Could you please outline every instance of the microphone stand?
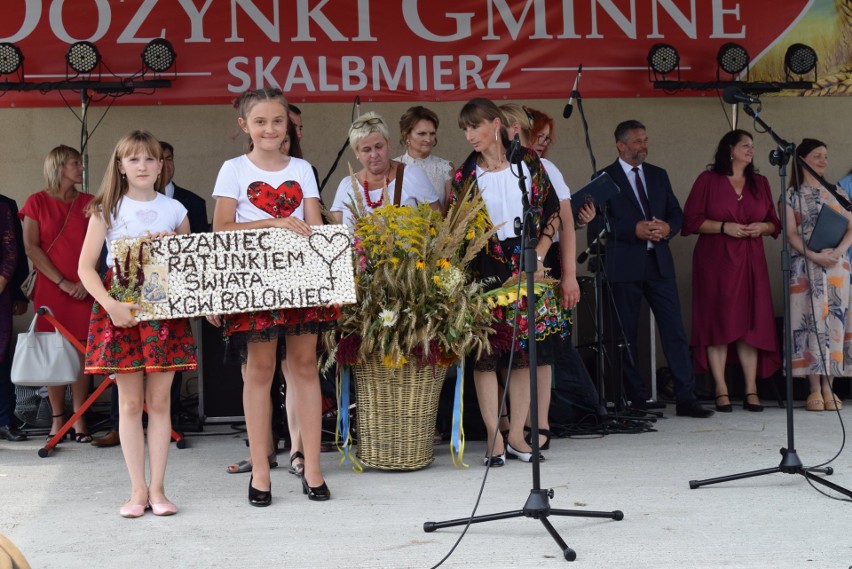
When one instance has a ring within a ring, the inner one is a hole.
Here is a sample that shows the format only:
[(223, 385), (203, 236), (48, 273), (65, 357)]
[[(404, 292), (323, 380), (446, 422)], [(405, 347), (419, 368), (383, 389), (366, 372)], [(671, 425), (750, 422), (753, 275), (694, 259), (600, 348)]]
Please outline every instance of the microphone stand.
[[(605, 392), (604, 367), (606, 358), (602, 327), (604, 319), (603, 302), (603, 287), (606, 280), (605, 275), (605, 267), (601, 253), (601, 240), (610, 230), (609, 222), (606, 218), (606, 204), (601, 204), (600, 213), (605, 219), (600, 233), (592, 243), (596, 243), (597, 251), (598, 269), (595, 273), (596, 338), (597, 362), (596, 379), (599, 392), (600, 403), (605, 410), (607, 405)], [(589, 128), (583, 106), (583, 100), (579, 89), (571, 91), (571, 97), (576, 101), (592, 168), (592, 179), (596, 176), (598, 172), (589, 132)], [(626, 348), (628, 357), (633, 365), (633, 356), (623, 330), (620, 317), (613, 302), (610, 298), (610, 306), (614, 313), (621, 335), (621, 341), (618, 346), (620, 352)], [(662, 413), (645, 410), (641, 411), (634, 410), (631, 420), (646, 420), (654, 422), (658, 417), (662, 417)], [(621, 373), (617, 373), (616, 377), (619, 388), (619, 401), (616, 401), (616, 415), (619, 410), (618, 405), (624, 403)], [(645, 415), (651, 418), (644, 419), (636, 415)], [(591, 236), (591, 231), (586, 234)]]
[[(322, 181), (319, 187), (319, 191), (321, 194), (329, 179), (336, 169), (343, 154), (349, 145), (349, 137), (347, 133), (346, 139), (337, 154), (337, 155), (330, 169)], [(357, 95), (353, 103), (352, 114), (352, 123), (354, 123), (360, 115), (360, 96)]]
[(582, 103), (582, 97), (579, 90), (572, 92), (571, 96), (575, 98), (580, 116), (585, 138), (585, 143), (588, 150), (592, 167), (592, 178), (597, 174), (596, 161), (593, 151), (589, 133), (589, 129)]
[(533, 220), (535, 210), (539, 207), (531, 205), (525, 182), (526, 178), (523, 171), (521, 152), (514, 152), (510, 165), (516, 165), (518, 182), (522, 194), (523, 214), (523, 223), (520, 228), (520, 234), (522, 238), (522, 267), (526, 276), (527, 294), (527, 314), (530, 330), (528, 345), (528, 352), (530, 391), (530, 414), (532, 461), (532, 477), (533, 487), (523, 509), (439, 522), (424, 522), (424, 532), (429, 533), (441, 528), (519, 517), (525, 517), (538, 519), (561, 549), (566, 560), (571, 561), (576, 560), (576, 552), (567, 545), (547, 518), (552, 515), (561, 516), (604, 518), (620, 521), (624, 516), (622, 511), (618, 510), (608, 512), (556, 509), (550, 507), (549, 501), (554, 495), (553, 489), (542, 489), (540, 479), (540, 448), (538, 422), (537, 371), (537, 350), (535, 334), (535, 309), (536, 301), (534, 285), (537, 266), (537, 257), (535, 246), (538, 241), (537, 228)]
[[(786, 166), (790, 157), (795, 155), (795, 145), (786, 141), (774, 132), (749, 105), (745, 104), (743, 108), (745, 113), (752, 117), (775, 141), (778, 148), (771, 156), (773, 165), (778, 165), (781, 184), (781, 191), (782, 253), (782, 271), (784, 314), (784, 359), (786, 403), (787, 446), (780, 449), (782, 457), (780, 464), (775, 467), (702, 480), (689, 480), (689, 488), (695, 489), (701, 486), (777, 473), (796, 474), (803, 476), (809, 480), (824, 485), (852, 499), (852, 491), (815, 475), (814, 471), (828, 475), (833, 474), (833, 468), (805, 468), (795, 449), (794, 436), (793, 404), (792, 353), (792, 334), (790, 316), (790, 284), (791, 266), (789, 249), (786, 237), (787, 233), (787, 200), (784, 194), (786, 190)], [(798, 177), (794, 176), (795, 189), (798, 193)]]
[[(611, 431), (620, 432), (627, 428), (632, 432), (651, 430), (641, 422), (655, 422), (663, 413), (647, 410), (627, 409), (623, 388), (621, 362), (625, 350), (629, 362), (635, 366), (635, 361), (623, 328), (620, 315), (608, 289), (602, 241), (611, 230), (607, 214), (607, 204), (603, 203), (600, 209), (601, 221), (601, 230), (590, 246), (595, 248), (596, 253), (594, 313), (595, 337), (593, 348), (596, 353), (596, 381), (599, 394), (599, 405), (606, 411), (603, 426), (603, 433), (611, 432), (607, 425), (614, 423), (618, 426)], [(607, 406), (606, 383), (606, 371), (608, 364), (613, 371), (612, 376), (618, 391), (613, 398), (614, 414), (609, 414)], [(618, 350), (618, 360), (613, 360), (610, 356), (607, 345), (609, 342)], [(606, 317), (604, 307), (604, 296), (610, 309), (609, 325), (605, 325)], [(606, 338), (606, 330), (616, 330), (620, 332), (620, 337), (612, 336), (608, 342)], [(585, 260), (581, 256), (577, 261), (581, 263)]]

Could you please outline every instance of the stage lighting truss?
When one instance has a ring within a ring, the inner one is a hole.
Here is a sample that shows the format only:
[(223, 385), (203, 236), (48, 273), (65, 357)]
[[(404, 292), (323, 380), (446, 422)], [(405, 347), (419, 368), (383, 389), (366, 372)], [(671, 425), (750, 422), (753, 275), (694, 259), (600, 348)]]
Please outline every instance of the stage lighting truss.
[(5, 42), (0, 44), (0, 75), (10, 75), (15, 73), (22, 69), (24, 57), (20, 49), (12, 43)]
[(723, 71), (733, 76), (738, 76), (745, 70), (748, 76), (748, 69), (750, 61), (749, 54), (743, 46), (730, 42), (721, 46), (717, 55), (717, 81), (719, 78), (719, 70)]
[(648, 52), (647, 59), (649, 74), (649, 82), (651, 79), (651, 72), (653, 71), (654, 76), (653, 80), (657, 80), (661, 77), (663, 78), (672, 72), (677, 71), (678, 81), (680, 77), (680, 59), (677, 51), (672, 45), (661, 43), (657, 43), (652, 46)]
[(86, 41), (80, 41), (71, 45), (66, 54), (66, 64), (77, 74), (89, 74), (97, 68), (101, 61), (101, 56), (97, 48), (93, 43)]
[(818, 59), (817, 55), (814, 49), (804, 44), (797, 43), (790, 46), (786, 51), (784, 60), (786, 81), (790, 81), (793, 74), (798, 75), (800, 80), (803, 76), (813, 72), (813, 81), (817, 82), (817, 74), (816, 70)]
[(156, 38), (148, 43), (143, 50), (141, 56), (144, 68), (157, 74), (165, 72), (174, 65), (176, 58), (176, 54), (171, 44), (168, 40), (161, 38)]

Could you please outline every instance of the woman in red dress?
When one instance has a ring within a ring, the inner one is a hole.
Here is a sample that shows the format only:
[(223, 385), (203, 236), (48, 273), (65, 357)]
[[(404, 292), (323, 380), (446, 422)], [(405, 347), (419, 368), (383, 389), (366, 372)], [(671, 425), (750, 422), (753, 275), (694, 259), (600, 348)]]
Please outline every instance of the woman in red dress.
[(768, 235), (777, 237), (781, 226), (774, 205), (768, 180), (755, 172), (753, 164), (754, 149), (752, 135), (740, 129), (725, 134), (718, 145), (714, 161), (696, 180), (684, 207), (683, 235), (700, 234), (693, 253), (692, 310), (692, 330), (693, 362), (696, 372), (701, 373), (711, 370), (716, 386), (716, 410), (729, 413), (732, 409), (725, 378), (725, 367), (731, 345), (735, 346), (745, 379), (744, 410), (762, 411), (756, 385), (756, 376), (769, 377), (780, 367), (780, 362), (768, 272), (762, 237)]
[[(77, 265), (88, 223), (85, 211), (93, 196), (77, 191), (76, 185), (82, 182), (83, 169), (81, 156), (77, 150), (61, 144), (50, 151), (45, 160), (44, 171), (47, 188), (29, 197), (18, 215), (23, 221), (24, 244), (27, 256), (37, 271), (33, 302), (34, 310), (47, 305), (58, 321), (76, 338), (85, 345), (93, 301), (77, 277)], [(65, 386), (47, 388), (53, 416), (49, 439), (55, 435), (64, 423)], [(76, 411), (87, 398), (91, 379), (81, 372), (81, 376), (71, 387), (73, 406)], [(83, 417), (74, 424), (76, 442), (83, 443), (92, 442)], [(43, 319), (37, 321), (37, 332), (54, 331), (53, 326)]]

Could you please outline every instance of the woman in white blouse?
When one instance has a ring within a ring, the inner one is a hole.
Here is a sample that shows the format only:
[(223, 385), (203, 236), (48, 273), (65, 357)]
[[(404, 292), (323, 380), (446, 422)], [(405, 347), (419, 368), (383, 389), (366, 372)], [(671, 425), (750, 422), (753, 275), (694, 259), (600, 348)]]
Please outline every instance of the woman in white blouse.
[(439, 197), (442, 210), (446, 210), (447, 198), (450, 188), (452, 175), (456, 167), (448, 160), (435, 156), (432, 152), (438, 143), (437, 132), (439, 125), (438, 116), (431, 110), (422, 106), (412, 106), (401, 117), (399, 123), (401, 136), (400, 143), (406, 151), (394, 160), (406, 164), (415, 165), (423, 169), (429, 178)]

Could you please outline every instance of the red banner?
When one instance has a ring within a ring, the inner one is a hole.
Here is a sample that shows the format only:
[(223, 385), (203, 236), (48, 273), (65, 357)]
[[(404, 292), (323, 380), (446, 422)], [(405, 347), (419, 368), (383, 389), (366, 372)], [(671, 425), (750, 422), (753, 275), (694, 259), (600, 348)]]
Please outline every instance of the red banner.
[[(43, 91), (8, 92), (0, 98), (0, 107), (62, 105), (60, 95), (49, 87), (70, 77), (64, 59), (70, 44), (83, 40), (95, 43), (103, 58), (98, 73), (73, 79), (124, 80), (142, 71), (140, 53), (153, 38), (167, 38), (177, 54), (176, 67), (161, 76), (174, 79), (171, 87), (123, 99), (128, 104), (207, 104), (228, 102), (242, 90), (264, 86), (280, 86), (293, 101), (349, 102), (357, 95), (366, 101), (465, 100), (475, 96), (518, 99), (567, 98), (579, 64), (584, 65), (581, 89), (584, 96), (609, 97), (661, 96), (651, 83), (646, 58), (651, 45), (668, 42), (680, 53), (680, 80), (715, 81), (717, 76), (716, 52), (723, 43), (734, 42), (744, 46), (752, 58), (752, 81), (762, 58), (806, 18), (841, 19), (830, 0), (489, 0), (289, 0), (122, 0), (5, 0), (0, 25), (0, 41), (16, 44), (24, 55), (23, 74), (0, 75), (0, 84), (43, 84)], [(774, 69), (763, 72), (767, 80), (783, 80)]]

